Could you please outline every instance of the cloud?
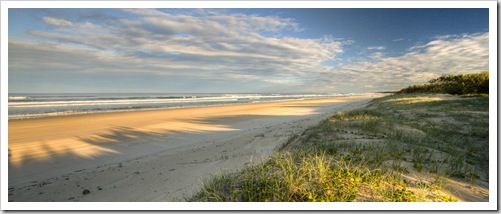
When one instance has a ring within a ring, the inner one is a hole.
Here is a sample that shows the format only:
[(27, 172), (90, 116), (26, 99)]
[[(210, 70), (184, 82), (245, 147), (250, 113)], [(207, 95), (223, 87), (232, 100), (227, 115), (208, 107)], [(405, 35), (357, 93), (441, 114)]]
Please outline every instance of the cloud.
[[(410, 84), (421, 83), (445, 73), (473, 72), (488, 70), (488, 33), (440, 36), (425, 44), (409, 48), (403, 56), (391, 57), (385, 56), (386, 46), (362, 47), (360, 51), (368, 52), (366, 59), (350, 63), (350, 59), (345, 59), (343, 64), (335, 64), (344, 47), (357, 41), (322, 36), (315, 38), (298, 38), (293, 35), (302, 29), (293, 19), (271, 16), (263, 16), (229, 13), (223, 10), (192, 10), (180, 13), (168, 13), (153, 9), (124, 9), (115, 11), (119, 16), (103, 15), (90, 18), (83, 17), (61, 18), (54, 13), (41, 19), (52, 27), (48, 30), (32, 30), (25, 33), (31, 39), (9, 38), (9, 81), (18, 81), (8, 85), (17, 85), (27, 78), (87, 75), (101, 80), (107, 75), (113, 75), (109, 82), (120, 81), (120, 76), (142, 76), (145, 82), (158, 82), (165, 79), (166, 84), (158, 83), (160, 88), (170, 89), (167, 82), (177, 86), (184, 85), (188, 89), (195, 83), (200, 91), (206, 83), (208, 92), (213, 91), (208, 85), (231, 90), (230, 86), (240, 85), (233, 90), (251, 89), (266, 92), (274, 91), (303, 92), (358, 92), (380, 90), (395, 90)], [(148, 88), (151, 84), (146, 83), (143, 87)]]
[[(345, 66), (340, 70), (332, 72), (340, 75), (332, 75), (332, 79), (352, 78), (357, 80), (360, 85), (376, 85), (382, 88), (394, 90), (404, 87), (410, 84), (424, 83), (431, 78), (435, 78), (444, 74), (448, 74), (478, 72), (488, 70), (489, 62), (489, 39), (488, 32), (484, 33), (440, 36), (424, 45), (411, 47), (408, 52), (402, 56), (396, 57), (379, 57), (377, 62), (368, 61)], [(348, 77), (342, 76), (348, 73)], [(345, 79), (344, 81), (349, 82), (349, 80)]]
[(47, 24), (59, 26), (71, 26), (74, 24), (70, 21), (69, 21), (62, 19), (55, 18), (49, 17), (43, 17), (44, 22), (48, 23)]
[(387, 49), (383, 46), (372, 46), (367, 48), (369, 50), (383, 50)]
[(17, 75), (17, 72), (28, 72), (35, 75), (46, 72), (49, 76), (52, 71), (60, 71), (70, 73), (74, 72), (83, 73), (116, 72), (131, 71), (143, 61), (131, 57), (117, 56), (104, 52), (83, 47), (66, 45), (53, 42), (45, 42), (16, 39), (9, 39), (9, 69), (12, 75)]
[(179, 75), (195, 78), (218, 79), (225, 78), (229, 81), (246, 79), (266, 83), (275, 83), (287, 85), (297, 84), (301, 77), (327, 71), (328, 67), (321, 65), (323, 61), (335, 59), (337, 54), (342, 53), (343, 41), (329, 36), (318, 38), (297, 38), (290, 36), (276, 36), (277, 32), (298, 31), (300, 27), (291, 19), (276, 17), (201, 11), (204, 15), (169, 14), (155, 9), (125, 9), (120, 11), (135, 15), (135, 17), (115, 18), (111, 21), (105, 20), (89, 22), (76, 18), (79, 22), (71, 22), (63, 19), (44, 17), (45, 22), (56, 27), (54, 31), (31, 30), (28, 34), (40, 41), (36, 42), (14, 39), (9, 39), (9, 69), (34, 68), (48, 70), (63, 70), (67, 72), (84, 73), (88, 72), (95, 73), (125, 72), (146, 73), (162, 76)]
[(406, 38), (398, 38), (391, 41), (396, 42), (406, 40)]

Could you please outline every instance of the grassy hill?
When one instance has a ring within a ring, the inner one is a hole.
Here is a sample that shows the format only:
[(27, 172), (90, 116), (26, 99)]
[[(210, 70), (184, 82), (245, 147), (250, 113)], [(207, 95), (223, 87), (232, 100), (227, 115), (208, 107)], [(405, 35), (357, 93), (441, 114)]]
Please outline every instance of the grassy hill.
[(467, 96), (433, 93), (400, 93), (375, 99), (364, 108), (349, 112), (340, 112), (293, 139), (266, 162), (251, 165), (238, 172), (222, 172), (205, 181), (202, 188), (187, 201), (368, 201), (387, 202), (410, 201), (488, 201), (489, 163), (489, 95)]

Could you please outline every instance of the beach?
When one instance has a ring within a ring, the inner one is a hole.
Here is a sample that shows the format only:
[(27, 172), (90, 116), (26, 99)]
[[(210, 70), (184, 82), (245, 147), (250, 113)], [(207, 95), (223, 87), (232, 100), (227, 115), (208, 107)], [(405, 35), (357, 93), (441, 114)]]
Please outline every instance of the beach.
[(198, 188), (204, 178), (224, 170), (236, 171), (247, 164), (262, 161), (295, 136), (301, 135), (304, 130), (339, 111), (346, 111), (363, 106), (372, 99), (381, 95), (363, 95), (321, 99), (220, 106), (91, 114), (40, 118), (36, 119), (9, 121), (9, 167), (8, 171), (9, 201), (92, 201), (101, 202), (124, 201), (181, 201)]

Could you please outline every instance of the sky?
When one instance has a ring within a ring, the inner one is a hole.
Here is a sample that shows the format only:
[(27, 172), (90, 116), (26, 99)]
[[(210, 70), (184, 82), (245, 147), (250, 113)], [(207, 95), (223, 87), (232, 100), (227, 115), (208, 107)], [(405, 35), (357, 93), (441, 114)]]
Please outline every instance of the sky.
[(146, 9), (30, 9), (10, 8), (8, 12), (8, 93), (171, 93), (359, 93), (397, 90), (412, 84), (420, 84), (444, 74), (468, 73), (486, 71), (489, 65), (489, 9), (332, 9), (328, 8), (308, 9)]

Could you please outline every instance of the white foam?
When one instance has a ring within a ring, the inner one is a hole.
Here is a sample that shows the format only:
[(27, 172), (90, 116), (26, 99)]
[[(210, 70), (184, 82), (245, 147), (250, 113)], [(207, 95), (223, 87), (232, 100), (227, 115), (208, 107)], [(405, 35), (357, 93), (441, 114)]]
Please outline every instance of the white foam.
[(10, 96), (9, 95), (8, 100), (25, 100), (29, 98), (26, 96)]

